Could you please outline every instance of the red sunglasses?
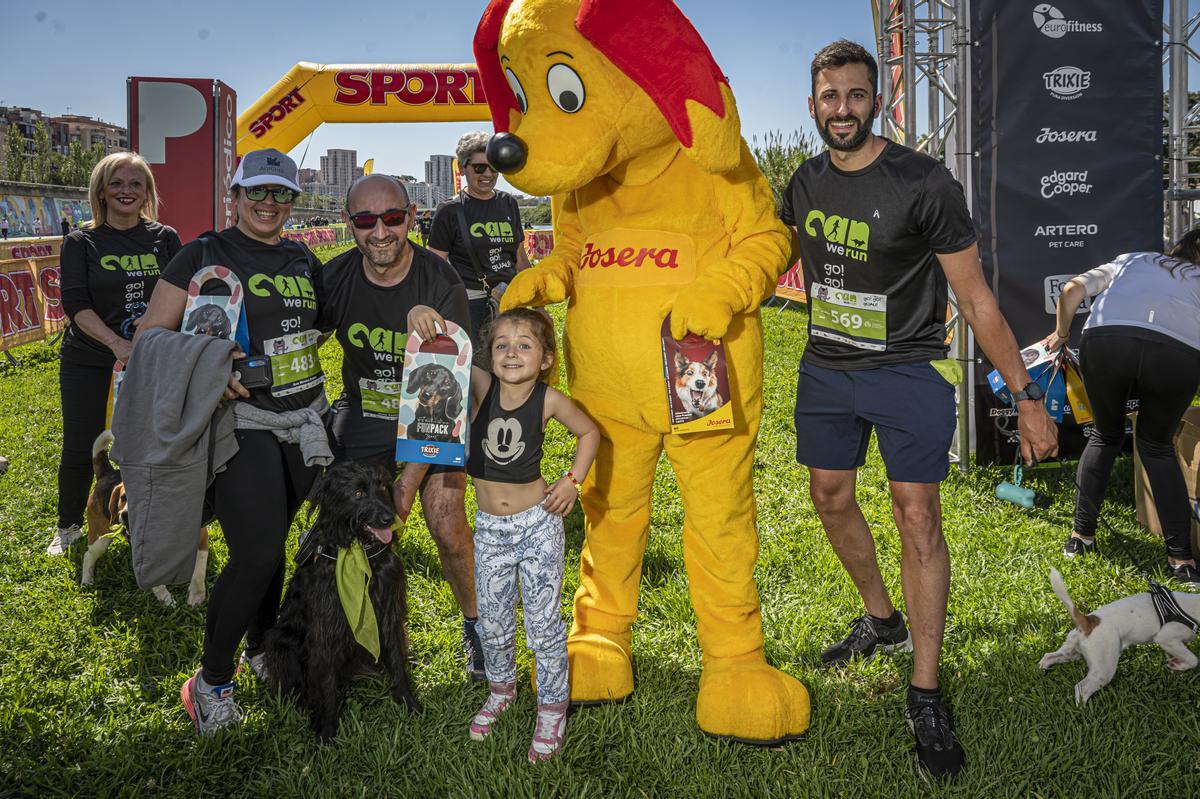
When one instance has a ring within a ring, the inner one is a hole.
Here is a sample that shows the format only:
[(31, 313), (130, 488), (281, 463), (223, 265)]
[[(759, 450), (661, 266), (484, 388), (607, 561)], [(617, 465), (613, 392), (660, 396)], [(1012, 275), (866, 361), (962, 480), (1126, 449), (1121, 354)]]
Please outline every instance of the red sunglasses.
[(358, 229), (366, 230), (374, 228), (381, 218), (385, 226), (393, 227), (403, 225), (407, 215), (407, 209), (390, 209), (378, 214), (367, 212), (359, 212), (349, 216), (350, 221)]

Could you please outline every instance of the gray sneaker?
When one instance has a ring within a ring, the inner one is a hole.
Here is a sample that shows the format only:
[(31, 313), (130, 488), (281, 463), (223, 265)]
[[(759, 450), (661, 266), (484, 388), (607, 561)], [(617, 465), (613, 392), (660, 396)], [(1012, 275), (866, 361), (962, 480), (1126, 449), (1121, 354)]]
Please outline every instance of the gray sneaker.
[(251, 655), (247, 650), (243, 650), (239, 659), (239, 667), (245, 667), (249, 669), (259, 681), (264, 683), (268, 681), (269, 677), (269, 672), (265, 664), (265, 653), (260, 651), (256, 654)]
[(55, 532), (51, 542), (45, 550), (47, 555), (54, 556), (62, 556), (76, 540), (82, 535), (82, 531), (79, 525), (75, 524), (68, 528), (58, 528)]
[(211, 686), (204, 683), (198, 670), (195, 675), (184, 683), (179, 693), (186, 711), (193, 721), (196, 735), (205, 736), (214, 734), (217, 730), (227, 727), (241, 725), (243, 714), (233, 697), (235, 683), (231, 682), (221, 685)]

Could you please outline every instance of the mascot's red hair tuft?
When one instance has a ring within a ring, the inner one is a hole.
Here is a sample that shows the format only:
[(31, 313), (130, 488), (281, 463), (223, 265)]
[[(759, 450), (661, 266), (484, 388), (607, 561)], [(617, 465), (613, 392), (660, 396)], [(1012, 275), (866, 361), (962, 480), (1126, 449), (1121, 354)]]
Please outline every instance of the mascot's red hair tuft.
[[(728, 83), (706, 45), (690, 22), (671, 0), (582, 0), (575, 23), (578, 32), (644, 91), (656, 105), (682, 145), (689, 149), (693, 143), (693, 132), (687, 116), (686, 101), (692, 100), (705, 106), (721, 119), (726, 115), (720, 85)], [(514, 0), (491, 0), (480, 22), (472, 45), (496, 132), (509, 131), (509, 111), (520, 109), (501, 67), (498, 52), (498, 41), (505, 17)]]

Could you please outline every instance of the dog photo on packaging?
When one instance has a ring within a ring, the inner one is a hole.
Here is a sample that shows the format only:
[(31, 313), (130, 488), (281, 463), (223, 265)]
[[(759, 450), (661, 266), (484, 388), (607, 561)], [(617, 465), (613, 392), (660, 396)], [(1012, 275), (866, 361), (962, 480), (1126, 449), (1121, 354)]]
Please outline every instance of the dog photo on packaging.
[(394, 511), (389, 477), (382, 469), (346, 462), (331, 468), (318, 485), (312, 499), (318, 515), (314, 526), (301, 543), (295, 572), (284, 597), (276, 625), (268, 632), (264, 644), (266, 670), (274, 687), (310, 714), (310, 724), (319, 741), (327, 744), (337, 735), (343, 691), (355, 676), (373, 671), (380, 663), (390, 676), (392, 697), (412, 713), (422, 709), (410, 686), (405, 572), (401, 561), (392, 550)]
[(1082, 658), (1087, 662), (1088, 673), (1075, 687), (1075, 702), (1081, 706), (1115, 677), (1122, 650), (1136, 644), (1157, 643), (1167, 654), (1166, 668), (1176, 671), (1187, 671), (1197, 666), (1198, 658), (1186, 645), (1196, 637), (1195, 623), (1200, 613), (1200, 594), (1166, 590), (1156, 586), (1154, 591), (1137, 593), (1117, 600), (1088, 613), (1081, 611), (1074, 603), (1059, 572), (1052, 568), (1049, 575), (1052, 588), (1069, 613), (1075, 625), (1060, 648), (1044, 655), (1038, 664), (1041, 669)]
[[(84, 556), (81, 573), (81, 585), (93, 586), (96, 563), (112, 543), (115, 525), (123, 536), (128, 541), (129, 521), (126, 495), (120, 471), (114, 468), (108, 457), (108, 450), (113, 441), (112, 431), (104, 430), (93, 443), (92, 460), (95, 481), (86, 506), (88, 548)], [(197, 555), (188, 591), (187, 604), (195, 607), (204, 602), (206, 595), (206, 576), (209, 545), (207, 527), (199, 528)], [(176, 603), (166, 586), (158, 584), (150, 590), (162, 604), (172, 608)]]

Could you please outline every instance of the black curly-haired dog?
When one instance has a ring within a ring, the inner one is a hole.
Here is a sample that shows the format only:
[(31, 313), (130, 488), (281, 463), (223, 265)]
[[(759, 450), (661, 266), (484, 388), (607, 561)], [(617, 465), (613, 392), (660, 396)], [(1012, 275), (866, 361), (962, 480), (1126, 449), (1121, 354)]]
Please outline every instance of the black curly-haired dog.
[(265, 665), (274, 686), (311, 713), (311, 728), (323, 744), (332, 740), (337, 732), (343, 690), (353, 677), (376, 669), (371, 654), (355, 641), (338, 596), (335, 573), (337, 552), (358, 538), (367, 553), (372, 571), (368, 592), (379, 627), (380, 661), (390, 675), (392, 697), (411, 712), (419, 712), (422, 707), (413, 693), (409, 679), (405, 572), (402, 563), (390, 548), (394, 510), (387, 475), (380, 469), (344, 462), (331, 468), (317, 487), (313, 500), (319, 510), (314, 528), (302, 543), (298, 564), (282, 604), (278, 621), (264, 639)]

